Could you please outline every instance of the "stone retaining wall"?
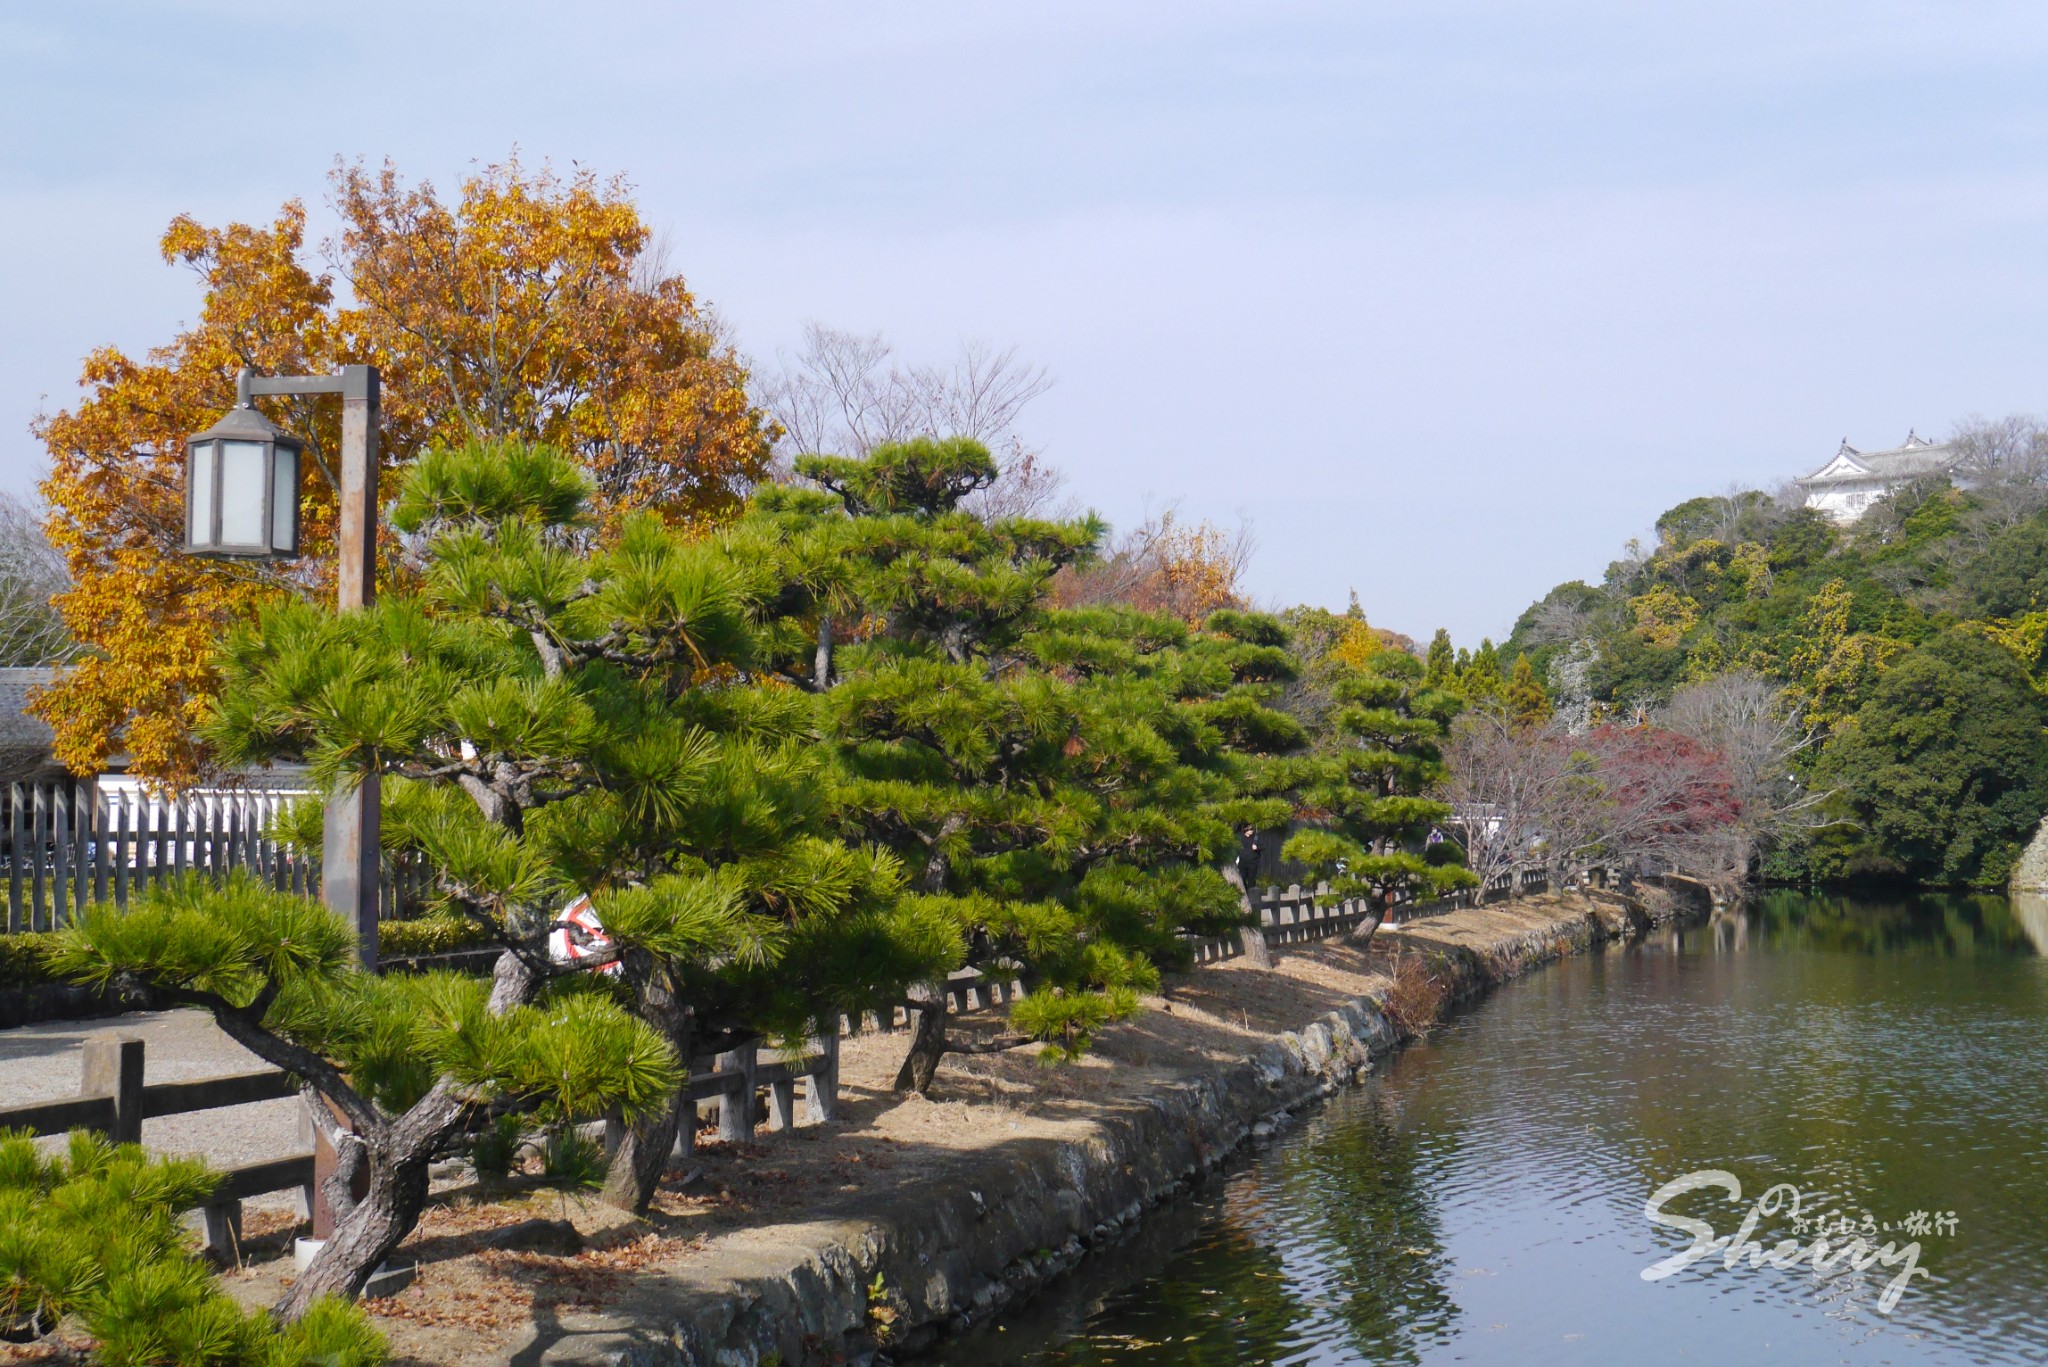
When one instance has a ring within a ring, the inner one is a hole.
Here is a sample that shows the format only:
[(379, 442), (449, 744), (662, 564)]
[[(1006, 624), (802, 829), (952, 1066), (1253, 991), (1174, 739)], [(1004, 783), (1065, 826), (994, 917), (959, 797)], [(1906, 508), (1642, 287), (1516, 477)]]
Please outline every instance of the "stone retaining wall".
[(2009, 890), (2015, 894), (2048, 892), (2048, 819), (2044, 819), (2016, 862), (2009, 880)]

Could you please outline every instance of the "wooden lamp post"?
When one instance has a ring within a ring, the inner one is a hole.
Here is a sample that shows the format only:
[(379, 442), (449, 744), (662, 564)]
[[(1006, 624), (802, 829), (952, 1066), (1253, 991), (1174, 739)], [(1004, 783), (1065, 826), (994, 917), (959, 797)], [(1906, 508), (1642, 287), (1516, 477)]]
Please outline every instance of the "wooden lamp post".
[[(344, 612), (368, 607), (374, 599), (379, 373), (375, 366), (352, 365), (331, 376), (256, 376), (244, 368), (237, 379), (237, 406), (214, 427), (187, 440), (186, 553), (203, 556), (258, 559), (292, 559), (299, 554), (298, 525), (302, 444), (274, 427), (252, 404), (256, 396), (337, 394), (342, 398), (337, 587), (338, 608)], [(322, 900), (354, 921), (363, 966), (376, 966), (379, 913), (380, 786), (376, 772), (366, 773), (353, 791), (332, 798), (325, 809), (322, 869)]]

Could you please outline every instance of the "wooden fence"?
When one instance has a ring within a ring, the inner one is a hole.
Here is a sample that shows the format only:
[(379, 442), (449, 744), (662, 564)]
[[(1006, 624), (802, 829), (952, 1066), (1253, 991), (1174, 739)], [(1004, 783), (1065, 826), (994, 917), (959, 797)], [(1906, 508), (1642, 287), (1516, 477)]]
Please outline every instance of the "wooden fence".
[[(1325, 882), (1307, 890), (1297, 884), (1259, 889), (1249, 897), (1268, 945), (1284, 945), (1318, 940), (1344, 933), (1369, 920), (1374, 913), (1366, 899), (1349, 899), (1323, 906), (1316, 900), (1329, 892)], [(1499, 875), (1479, 889), (1470, 889), (1424, 902), (1396, 901), (1391, 919), (1406, 922), (1440, 915), (1456, 907), (1475, 905), (1548, 890), (1548, 872), (1532, 867)], [(1234, 936), (1185, 938), (1198, 964), (1238, 957), (1245, 952), (1242, 940)]]
[[(146, 1083), (146, 1045), (142, 1039), (108, 1034), (86, 1039), (79, 1096), (0, 1109), (0, 1130), (23, 1129), (38, 1137), (82, 1129), (95, 1130), (120, 1143), (141, 1143), (143, 1120), (298, 1096), (297, 1080), (275, 1068), (170, 1082)], [(822, 1122), (836, 1118), (839, 1083), (839, 1039), (834, 1036), (813, 1042), (801, 1053), (762, 1061), (758, 1044), (694, 1062), (687, 1089), (690, 1100), (718, 1102), (721, 1138), (745, 1143), (755, 1138), (755, 1114), (765, 1090), (770, 1127), (781, 1131), (796, 1127), (796, 1084), (804, 1081), (807, 1117)], [(308, 1150), (226, 1169), (208, 1204), (201, 1208), (205, 1251), (225, 1261), (238, 1261), (243, 1200), (270, 1192), (297, 1190), (301, 1218), (312, 1219), (316, 1238), (331, 1232), (319, 1204), (317, 1185), (332, 1169), (333, 1153), (309, 1117), (301, 1117), (296, 1140)], [(694, 1138), (694, 1126), (687, 1126), (677, 1141), (686, 1153)]]
[[(288, 790), (217, 791), (154, 799), (133, 788), (102, 789), (93, 780), (11, 785), (0, 798), (0, 859), (7, 885), (6, 933), (47, 930), (65, 925), (90, 903), (110, 901), (123, 905), (150, 883), (189, 870), (220, 878), (232, 869), (246, 869), (283, 891), (317, 895), (320, 879), (319, 860), (276, 839), (273, 834), (284, 806), (305, 794)], [(387, 862), (381, 893), (384, 919), (400, 919), (421, 909), (430, 885), (430, 871), (404, 859)]]
[[(832, 1034), (808, 1044), (803, 1052), (765, 1062), (760, 1059), (760, 1046), (754, 1043), (710, 1059), (711, 1069), (697, 1072), (695, 1059), (687, 1088), (690, 1102), (716, 1100), (719, 1104), (720, 1138), (736, 1142), (750, 1141), (755, 1135), (755, 1113), (765, 1088), (769, 1124), (773, 1130), (785, 1131), (796, 1127), (796, 1083), (805, 1081), (806, 1113), (811, 1120), (823, 1122), (836, 1118), (839, 1083), (839, 1037)], [(686, 1151), (694, 1138), (694, 1128), (686, 1126), (677, 1143)]]
[[(145, 1083), (145, 1042), (135, 1038), (106, 1034), (86, 1040), (79, 1097), (0, 1110), (0, 1129), (25, 1129), (38, 1137), (79, 1129), (96, 1130), (121, 1143), (140, 1143), (143, 1120), (290, 1097), (297, 1093), (297, 1083), (281, 1070), (271, 1069), (172, 1082)], [(245, 1198), (279, 1190), (299, 1190), (302, 1217), (314, 1210), (315, 1155), (307, 1152), (226, 1169), (210, 1203), (202, 1209), (206, 1250), (224, 1258), (235, 1258), (240, 1235), (241, 1203)]]

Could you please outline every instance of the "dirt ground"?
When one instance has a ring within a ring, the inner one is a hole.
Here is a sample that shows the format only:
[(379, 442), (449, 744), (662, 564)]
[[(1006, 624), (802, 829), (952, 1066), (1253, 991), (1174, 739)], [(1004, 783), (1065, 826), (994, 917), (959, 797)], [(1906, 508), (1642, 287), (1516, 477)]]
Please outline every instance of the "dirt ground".
[[(826, 1125), (803, 1120), (786, 1134), (760, 1128), (755, 1142), (734, 1146), (718, 1142), (710, 1105), (692, 1159), (670, 1173), (648, 1218), (634, 1219), (586, 1197), (549, 1189), (488, 1193), (460, 1179), (444, 1186), (401, 1251), (419, 1259), (418, 1279), (395, 1296), (365, 1302), (401, 1364), (445, 1364), (483, 1360), (510, 1352), (537, 1322), (573, 1330), (575, 1317), (616, 1299), (636, 1270), (720, 1257), (720, 1246), (766, 1226), (859, 1216), (910, 1201), (941, 1166), (971, 1165), (977, 1152), (1022, 1137), (1079, 1138), (1104, 1102), (1141, 1097), (1164, 1082), (1244, 1057), (1276, 1033), (1297, 1028), (1389, 981), (1397, 954), (1452, 944), (1475, 946), (1549, 928), (1584, 909), (1547, 896), (1480, 909), (1462, 909), (1379, 936), (1367, 947), (1343, 938), (1276, 950), (1270, 973), (1233, 959), (1171, 976), (1137, 1016), (1104, 1032), (1092, 1053), (1067, 1067), (1041, 1068), (1033, 1050), (947, 1058), (930, 1097), (896, 1097), (889, 1088), (909, 1038), (905, 1032), (870, 1033), (842, 1041), (840, 1116)], [(251, 1212), (244, 1230), (244, 1266), (222, 1274), (233, 1295), (252, 1306), (268, 1303), (289, 1283), (291, 1237), (300, 1231), (285, 1211)], [(562, 1227), (529, 1225), (533, 1247), (494, 1246), (513, 1225), (565, 1220), (583, 1246), (574, 1252)], [(958, 1018), (956, 1034), (996, 1030), (1001, 1009)]]

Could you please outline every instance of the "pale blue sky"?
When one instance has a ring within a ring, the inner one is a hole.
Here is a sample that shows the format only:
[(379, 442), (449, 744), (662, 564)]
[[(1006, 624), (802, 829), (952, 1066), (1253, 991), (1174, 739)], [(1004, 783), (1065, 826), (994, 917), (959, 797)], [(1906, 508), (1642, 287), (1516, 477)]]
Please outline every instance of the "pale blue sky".
[(794, 343), (805, 320), (888, 333), (911, 358), (941, 357), (964, 335), (1017, 344), (1059, 380), (1026, 425), (1084, 497), (1119, 522), (1174, 499), (1192, 516), (1252, 518), (1261, 544), (1252, 586), (1265, 599), (1341, 604), (1355, 586), (1376, 622), (1414, 633), (1496, 634), (1557, 579), (1591, 575), (1670, 503), (1738, 481), (1767, 484), (1822, 462), (1842, 435), (1867, 448), (1978, 413), (2048, 408), (2048, 5), (1968, 0), (1302, 3), (750, 4), (115, 3), (0, 3), (0, 488), (27, 489), (43, 457), (24, 429), (38, 406), (70, 403), (79, 356), (97, 342), (144, 350), (195, 312), (192, 282), (159, 262), (153, 244), (172, 213), (261, 219), (290, 195), (320, 206), (332, 157), (364, 155), (452, 188), (470, 162), (522, 152), (630, 175), (647, 217), (674, 237), (677, 264), (758, 357)]

